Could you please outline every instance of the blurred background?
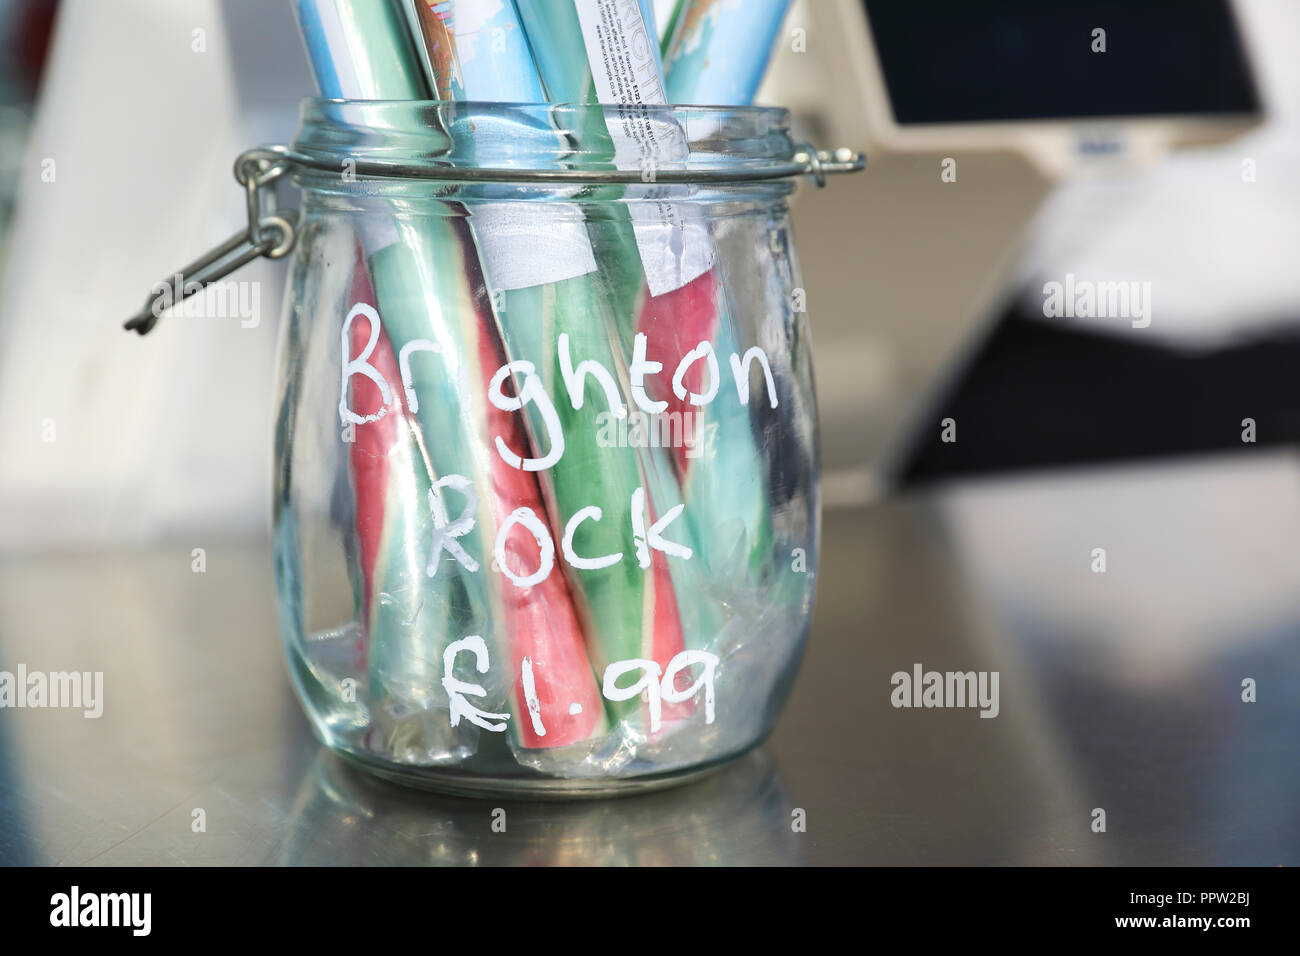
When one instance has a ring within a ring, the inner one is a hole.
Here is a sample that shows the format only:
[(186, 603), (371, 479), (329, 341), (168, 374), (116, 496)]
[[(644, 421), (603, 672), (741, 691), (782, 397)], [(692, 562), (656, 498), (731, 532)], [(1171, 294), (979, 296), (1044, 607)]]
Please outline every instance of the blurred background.
[[(922, 658), (953, 668), (991, 661), (1023, 695), (1005, 719), (1007, 761), (1073, 814), (1111, 781), (1145, 773), (1172, 817), (1139, 800), (1149, 842), (1127, 854), (1073, 859), (1207, 861), (1187, 850), (1189, 832), (1220, 861), (1293, 860), (1300, 851), (1300, 767), (1294, 733), (1300, 713), (1300, 267), (1300, 3), (1272, 0), (1052, 4), (915, 2), (796, 0), (759, 101), (788, 107), (809, 141), (866, 150), (868, 171), (797, 192), (792, 208), (815, 343), (828, 539), (809, 671), (834, 685), (837, 657), (816, 648), (853, 646), (872, 681)], [(291, 140), (311, 80), (288, 4), (249, 0), (0, 0), (0, 555), (0, 625), (33, 641), (62, 591), (65, 556), (153, 554), (174, 542), (262, 540), (268, 529), (272, 370), (284, 265), (260, 261), (239, 275), (258, 288), (256, 323), (213, 317), (164, 322), (144, 340), (120, 330), (156, 282), (238, 228), (244, 211), (229, 169), (243, 147)], [(1136, 282), (1150, 291), (1146, 317), (1045, 315), (1046, 283)], [(931, 786), (946, 776), (882, 695), (877, 721), (895, 736), (860, 745), (889, 767), (913, 766)], [(961, 858), (934, 835), (933, 859), (1042, 861), (1018, 844), (981, 843)], [(1047, 41), (1064, 29), (1079, 49), (1056, 92), (1034, 80), (1061, 56)], [(1268, 677), (1269, 692), (1247, 718), (1238, 701), (1242, 679)], [(797, 697), (775, 743), (814, 732)], [(960, 65), (960, 82), (928, 85), (927, 59)], [(876, 801), (905, 813), (912, 802), (871, 776)], [(1067, 841), (1060, 814), (1039, 820), (1044, 843)], [(190, 626), (176, 610), (150, 624), (163, 637)], [(968, 727), (939, 748), (960, 764)], [(1091, 50), (1091, 25), (1107, 27), (1105, 52)], [(947, 822), (962, 829), (982, 812), (979, 805)]]
[[(1213, 130), (1209, 144), (1143, 150), (1141, 121), (1124, 126), (1079, 115), (1033, 124), (929, 123), (930, 138), (881, 135), (882, 92), (861, 2), (794, 3), (759, 101), (787, 106), (810, 141), (867, 149), (870, 173), (799, 191), (793, 209), (815, 338), (828, 506), (864, 504), (896, 487), (972, 474), (1218, 450), (1243, 452), (1240, 419), (1257, 419), (1257, 447), (1300, 437), (1300, 411), (1289, 383), (1300, 315), (1299, 188), (1290, 174), (1300, 150), (1300, 8), (1286, 0), (1181, 5), (1194, 13), (1166, 29), (1190, 34), (1174, 53), (1196, 53), (1219, 8), (1231, 10), (1256, 102), (1238, 106), (1240, 124)], [(0, 549), (17, 550), (152, 540), (207, 528), (254, 533), (266, 525), (270, 376), (284, 269), (259, 261), (240, 274), (258, 290), (256, 326), (212, 318), (172, 325), (141, 341), (119, 333), (117, 320), (134, 312), (155, 282), (238, 227), (243, 212), (229, 174), (231, 159), (246, 145), (292, 138), (298, 101), (313, 88), (288, 4), (237, 0), (133, 0), (108, 6), (83, 0), (0, 0), (3, 268), (0, 345), (0, 495), (9, 513), (0, 525)], [(1041, 283), (1066, 275), (1152, 283), (1155, 319), (1141, 330), (1113, 320), (1043, 317)], [(962, 69), (1041, 69), (1013, 44), (1043, 44), (1023, 3), (992, 4), (984, 37), (973, 33), (965, 48), (991, 48)], [(1173, 67), (1122, 35), (1109, 63), (1126, 62), (1118, 89), (1141, 89), (1144, 75), (1219, 76), (1201, 62)], [(1037, 147), (1053, 136), (1070, 140), (1052, 164)], [(916, 16), (955, 16), (961, 5), (932, 2)], [(943, 443), (939, 422), (960, 420), (960, 441)], [(972, 146), (964, 129), (1001, 129)], [(1191, 91), (1179, 109), (1208, 112)], [(1058, 108), (1087, 112), (1087, 96)]]

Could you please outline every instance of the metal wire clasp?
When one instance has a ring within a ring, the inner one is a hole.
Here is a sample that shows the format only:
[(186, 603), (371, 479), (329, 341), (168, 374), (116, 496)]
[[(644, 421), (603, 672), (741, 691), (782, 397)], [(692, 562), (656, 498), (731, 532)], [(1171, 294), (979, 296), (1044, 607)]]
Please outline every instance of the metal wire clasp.
[(245, 188), (248, 222), (246, 228), (154, 287), (142, 310), (124, 324), (124, 329), (137, 331), (141, 335), (148, 333), (166, 310), (259, 257), (280, 258), (292, 249), (296, 238), (297, 212), (292, 210), (277, 211), (274, 184), (292, 165), (277, 149), (254, 149), (241, 154), (234, 167), (235, 178)]

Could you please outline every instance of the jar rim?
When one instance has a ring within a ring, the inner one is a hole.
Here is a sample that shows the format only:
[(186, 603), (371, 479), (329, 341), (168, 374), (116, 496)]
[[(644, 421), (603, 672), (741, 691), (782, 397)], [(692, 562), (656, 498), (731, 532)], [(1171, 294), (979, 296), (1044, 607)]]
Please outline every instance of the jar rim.
[[(469, 111), (480, 112), (499, 107), (514, 109), (560, 110), (566, 112), (593, 112), (625, 108), (623, 104), (544, 102), (510, 102), (466, 100), (403, 99), (354, 99), (323, 97), (307, 97), (300, 101), (300, 111), (304, 112), (326, 105), (361, 105), (384, 108), (425, 110), (440, 107), (463, 108)], [(769, 115), (788, 118), (789, 110), (783, 107), (754, 105), (738, 106), (699, 104), (648, 104), (641, 108), (650, 111), (667, 111), (683, 114), (730, 113), (741, 115)]]
[(410, 100), (352, 100), (309, 98), (301, 103), (299, 129), (286, 157), (299, 165), (335, 173), (351, 162), (353, 174), (363, 178), (416, 178), (458, 181), (639, 182), (736, 183), (793, 177), (808, 172), (808, 148), (792, 138), (788, 110), (778, 107), (636, 106)]

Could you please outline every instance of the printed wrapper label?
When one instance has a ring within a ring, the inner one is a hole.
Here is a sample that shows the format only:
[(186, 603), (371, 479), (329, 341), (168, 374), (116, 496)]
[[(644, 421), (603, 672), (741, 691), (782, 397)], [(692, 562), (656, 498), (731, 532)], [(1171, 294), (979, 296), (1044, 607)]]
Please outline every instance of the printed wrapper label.
[(560, 210), (546, 204), (523, 202), (488, 202), (472, 206), (471, 221), (489, 286), (494, 289), (514, 290), (558, 282), (595, 272), (596, 265), (585, 222), (579, 215), (565, 217)]
[[(667, 104), (653, 33), (642, 16), (639, 5), (627, 0), (574, 0), (599, 103), (621, 105), (606, 111), (606, 126), (615, 147), (614, 163), (621, 169), (640, 168), (652, 175), (656, 166), (685, 161), (690, 152), (681, 126), (657, 117), (644, 107)], [(628, 194), (642, 200), (630, 204), (634, 233), (651, 297), (674, 291), (711, 269), (716, 253), (701, 212), (659, 198), (673, 194), (672, 187), (648, 187)]]

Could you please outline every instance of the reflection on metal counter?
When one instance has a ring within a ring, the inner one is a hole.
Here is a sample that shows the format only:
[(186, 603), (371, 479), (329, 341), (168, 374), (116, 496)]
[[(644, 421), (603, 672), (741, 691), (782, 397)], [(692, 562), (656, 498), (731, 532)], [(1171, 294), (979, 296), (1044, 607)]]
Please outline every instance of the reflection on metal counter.
[(695, 784), (652, 795), (574, 802), (501, 800), (484, 802), (440, 796), (391, 786), (357, 771), (327, 751), (321, 749), (294, 800), (283, 839), (272, 862), (285, 865), (553, 865), (616, 866), (649, 865), (780, 865), (801, 863), (801, 841), (790, 825), (793, 811), (771, 758), (760, 750)]
[[(1024, 478), (1011, 487), (980, 481), (827, 516), (821, 589), (805, 665), (787, 709), (764, 750), (728, 771), (662, 794), (567, 806), (510, 799), (478, 803), (439, 798), (366, 779), (326, 754), (286, 693), (263, 542), (185, 542), (155, 550), (0, 562), (0, 669), (103, 671), (103, 715), (89, 720), (78, 710), (0, 710), (0, 863), (135, 864), (629, 862), (859, 864), (1300, 864), (1300, 737), (1300, 672), (1300, 461), (1291, 453)], [(986, 720), (972, 707), (894, 707), (891, 676), (919, 664), (926, 670), (998, 673), (999, 716)], [(1150, 541), (1178, 541), (1177, 559), (1156, 560)], [(1092, 571), (1096, 547), (1106, 547), (1107, 572)], [(1242, 700), (1247, 677), (1256, 681), (1256, 701)], [(505, 833), (492, 830), (497, 808), (505, 810)], [(1105, 810), (1106, 832), (1094, 832), (1097, 809)]]

